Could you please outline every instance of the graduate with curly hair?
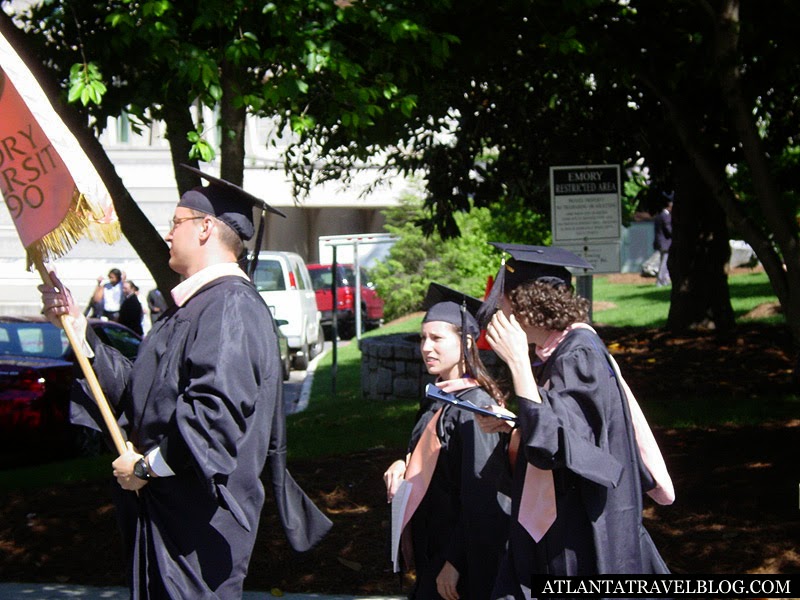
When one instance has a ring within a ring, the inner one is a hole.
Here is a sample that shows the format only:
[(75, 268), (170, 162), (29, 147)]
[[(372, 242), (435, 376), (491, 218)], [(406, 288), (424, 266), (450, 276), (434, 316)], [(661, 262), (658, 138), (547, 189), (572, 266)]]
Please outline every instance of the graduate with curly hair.
[[(514, 476), (509, 547), (494, 588), (492, 598), (530, 598), (533, 575), (570, 576), (577, 575), (665, 573), (669, 572), (642, 523), (643, 494), (647, 492), (659, 503), (670, 504), (675, 495), (661, 455), (640, 410), (600, 337), (589, 324), (589, 302), (574, 293), (568, 267), (590, 269), (588, 262), (561, 248), (494, 244), (512, 255), (501, 267), (492, 290), (479, 316), (487, 323), (487, 341), (509, 368), (519, 413), (510, 446)], [(491, 417), (477, 417), (484, 432), (508, 430), (506, 423)]]

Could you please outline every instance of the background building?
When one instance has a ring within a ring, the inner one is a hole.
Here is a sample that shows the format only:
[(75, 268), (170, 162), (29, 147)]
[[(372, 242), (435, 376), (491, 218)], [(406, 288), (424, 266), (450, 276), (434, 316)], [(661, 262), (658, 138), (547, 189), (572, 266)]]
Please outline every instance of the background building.
[[(317, 187), (305, 198), (298, 200), (293, 197), (290, 177), (283, 171), (281, 154), (288, 143), (279, 134), (276, 124), (266, 119), (249, 119), (246, 132), (246, 163), (243, 188), (287, 213), (287, 219), (269, 214), (263, 249), (295, 251), (311, 263), (319, 260), (318, 237), (328, 235), (382, 232), (384, 221), (380, 210), (397, 203), (408, 184), (403, 177), (381, 177), (377, 168), (366, 166), (356, 173), (353, 184), (346, 187), (334, 181)], [(110, 120), (101, 138), (101, 142), (131, 195), (158, 231), (165, 235), (178, 198), (168, 143), (163, 135), (163, 124), (157, 123), (135, 135), (125, 117)], [(69, 285), (77, 302), (87, 304), (99, 276), (106, 276), (110, 268), (118, 268), (137, 284), (142, 298), (154, 287), (154, 280), (125, 238), (113, 246), (83, 241), (56, 262), (57, 273)], [(25, 270), (25, 254), (8, 211), (0, 210), (0, 314), (33, 315), (41, 310), (36, 286), (41, 282), (38, 275)], [(218, 174), (218, 165), (200, 165), (213, 174)], [(212, 114), (205, 122), (213, 122)], [(372, 185), (368, 194), (363, 191)]]
[[(284, 172), (282, 158), (289, 141), (272, 120), (251, 118), (247, 124), (245, 139), (246, 155), (243, 188), (287, 213), (287, 219), (270, 214), (262, 249), (298, 252), (309, 264), (320, 261), (319, 237), (326, 236), (383, 232), (384, 222), (382, 210), (398, 203), (402, 195), (413, 191), (414, 183), (399, 175), (383, 176), (376, 166), (366, 165), (356, 172), (350, 186), (333, 181), (313, 188), (308, 196), (298, 200), (293, 195), (290, 177)], [(169, 149), (161, 123), (157, 122), (135, 134), (125, 116), (109, 121), (100, 140), (131, 195), (161, 235), (166, 235), (178, 196)], [(62, 280), (70, 286), (77, 303), (87, 305), (99, 276), (106, 276), (110, 268), (118, 268), (138, 285), (142, 300), (155, 285), (152, 277), (125, 238), (113, 246), (83, 241), (57, 262), (56, 269)], [(39, 313), (38, 274), (26, 271), (25, 254), (8, 211), (0, 209), (0, 315), (31, 315)], [(652, 223), (633, 223), (623, 230), (621, 263), (623, 272), (638, 272), (642, 264), (652, 253)], [(200, 165), (213, 174), (218, 174), (218, 165)], [(217, 147), (214, 131), (210, 129), (208, 142)], [(207, 124), (215, 121), (211, 112), (203, 117)]]

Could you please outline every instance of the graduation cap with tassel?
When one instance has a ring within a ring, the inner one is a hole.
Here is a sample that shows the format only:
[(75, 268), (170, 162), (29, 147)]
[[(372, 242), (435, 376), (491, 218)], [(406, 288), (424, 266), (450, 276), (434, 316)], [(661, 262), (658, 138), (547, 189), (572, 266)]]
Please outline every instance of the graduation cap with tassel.
[(477, 316), (481, 325), (487, 324), (500, 305), (500, 300), (503, 294), (524, 283), (538, 281), (554, 286), (572, 286), (572, 275), (568, 268), (590, 270), (594, 267), (586, 260), (563, 248), (552, 246), (540, 246), (494, 242), (489, 242), (504, 253), (499, 271), (496, 276), (491, 290)]
[(239, 186), (220, 178), (211, 175), (185, 164), (179, 165), (208, 181), (210, 185), (195, 187), (182, 195), (178, 205), (212, 215), (235, 231), (244, 242), (252, 239), (255, 233), (255, 222), (254, 213), (260, 213), (259, 224), (254, 245), (253, 256), (249, 259), (246, 272), (252, 278), (258, 259), (258, 255), (263, 239), (266, 221), (267, 211), (285, 218), (286, 214), (246, 191)]
[(423, 322), (439, 321), (449, 323), (461, 329), (462, 351), (466, 357), (467, 349), (467, 337), (471, 336), (476, 343), (480, 333), (480, 327), (475, 316), (483, 303), (478, 299), (443, 285), (434, 282), (430, 284), (426, 296), (423, 301), (423, 308), (426, 312)]

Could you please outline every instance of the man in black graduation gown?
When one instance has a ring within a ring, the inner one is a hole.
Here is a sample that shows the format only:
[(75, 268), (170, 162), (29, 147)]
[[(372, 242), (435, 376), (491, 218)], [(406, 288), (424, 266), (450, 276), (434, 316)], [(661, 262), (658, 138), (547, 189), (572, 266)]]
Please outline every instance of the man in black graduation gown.
[[(241, 598), (265, 495), (260, 476), (268, 458), (279, 513), (291, 545), (298, 551), (308, 550), (324, 536), (331, 524), (299, 488), (285, 469), (285, 429), (277, 332), (269, 310), (236, 260), (244, 252), (243, 241), (254, 236), (253, 207), (279, 212), (230, 183), (191, 169), (212, 184), (187, 191), (179, 200), (166, 241), (171, 244), (169, 266), (186, 279), (171, 291), (176, 305), (154, 324), (133, 363), (97, 340), (89, 327), (84, 330), (100, 383), (128, 440), (128, 451), (113, 461), (113, 473), (122, 489), (117, 502), (123, 538), (128, 546), (132, 598)], [(41, 287), (46, 315), (55, 322), (61, 314), (77, 315), (68, 293), (55, 278), (55, 288)], [(101, 421), (94, 403), (73, 404), (73, 422), (90, 425)]]

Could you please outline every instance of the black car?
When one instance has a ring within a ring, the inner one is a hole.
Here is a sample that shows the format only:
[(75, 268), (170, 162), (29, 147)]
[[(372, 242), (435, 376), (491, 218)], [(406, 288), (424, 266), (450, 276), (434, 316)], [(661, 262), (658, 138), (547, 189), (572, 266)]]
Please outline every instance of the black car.
[[(97, 449), (101, 446), (98, 437), (85, 428), (71, 425), (69, 421), (69, 398), (75, 371), (75, 357), (64, 332), (42, 318), (0, 317), (0, 449), (6, 456), (10, 453), (26, 458), (57, 448), (66, 456)], [(116, 322), (89, 319), (90, 325), (100, 339), (131, 359), (135, 358), (142, 337)]]

